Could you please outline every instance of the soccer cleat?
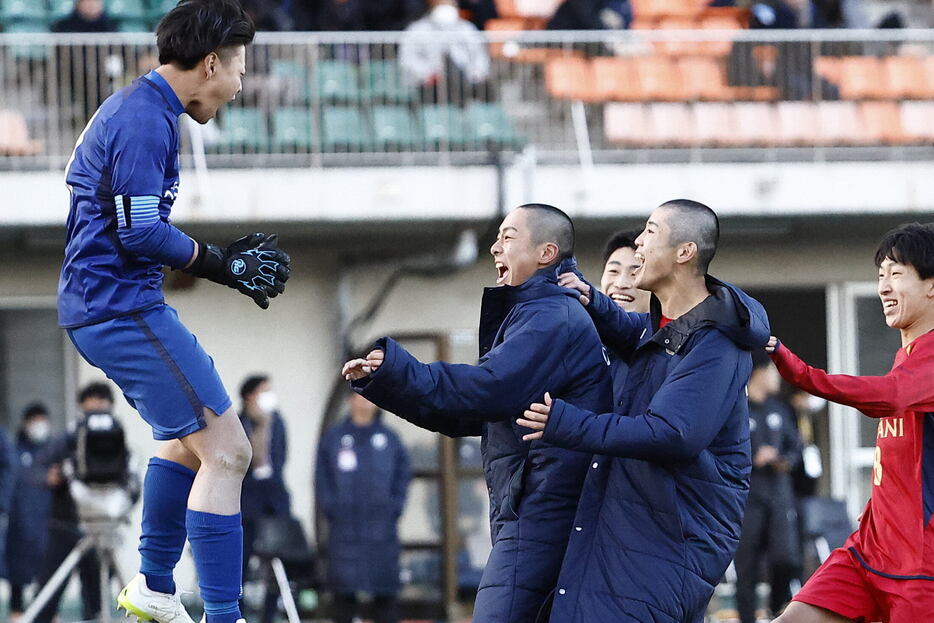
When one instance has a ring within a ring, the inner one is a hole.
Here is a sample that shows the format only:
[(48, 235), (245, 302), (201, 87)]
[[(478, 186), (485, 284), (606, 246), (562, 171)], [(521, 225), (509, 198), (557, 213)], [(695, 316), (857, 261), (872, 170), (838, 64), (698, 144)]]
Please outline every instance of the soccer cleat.
[(137, 574), (120, 593), (117, 599), (118, 609), (124, 609), (126, 618), (132, 615), (136, 617), (138, 622), (173, 623), (194, 623), (181, 603), (180, 592), (177, 587), (174, 594), (161, 593), (148, 589), (143, 574)]

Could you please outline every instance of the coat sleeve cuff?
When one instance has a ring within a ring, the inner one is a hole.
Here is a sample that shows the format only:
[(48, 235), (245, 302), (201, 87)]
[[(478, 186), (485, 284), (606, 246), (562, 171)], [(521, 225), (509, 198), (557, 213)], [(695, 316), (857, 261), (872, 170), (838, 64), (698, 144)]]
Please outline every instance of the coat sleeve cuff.
[(389, 375), (389, 371), (393, 366), (397, 350), (394, 346), (396, 345), (395, 341), (388, 337), (382, 337), (375, 342), (368, 352), (375, 350), (382, 350), (384, 354), (384, 358), (383, 362), (377, 370), (363, 378), (351, 381), (351, 387), (358, 393), (367, 398), (367, 390), (373, 381)]
[(550, 444), (562, 447), (567, 447), (570, 440), (566, 435), (566, 429), (565, 420), (573, 419), (570, 417), (566, 417), (568, 409), (568, 404), (559, 398), (553, 401), (550, 414), (544, 431), (543, 440)]

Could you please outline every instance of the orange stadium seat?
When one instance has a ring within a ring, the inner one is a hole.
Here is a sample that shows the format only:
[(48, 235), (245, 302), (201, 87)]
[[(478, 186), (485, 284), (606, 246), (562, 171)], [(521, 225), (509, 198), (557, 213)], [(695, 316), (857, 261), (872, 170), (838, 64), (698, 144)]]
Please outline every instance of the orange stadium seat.
[(726, 82), (725, 69), (723, 63), (709, 57), (684, 57), (677, 60), (685, 97), (692, 100), (724, 101), (732, 99), (732, 94)]
[(905, 142), (905, 137), (902, 131), (901, 115), (898, 104), (894, 102), (861, 102), (859, 108), (859, 115), (869, 141), (876, 144), (897, 145)]
[[(700, 28), (706, 30), (726, 31), (743, 29), (744, 25), (738, 18), (734, 17), (714, 15), (702, 17), (699, 23)], [(732, 48), (732, 41), (724, 39), (718, 40), (702, 42), (698, 47), (698, 53), (716, 56), (725, 56), (729, 54)]]
[(815, 73), (830, 82), (836, 85), (840, 84), (842, 77), (842, 59), (838, 57), (821, 56), (823, 57), (817, 57), (814, 61), (814, 69)]
[(867, 99), (884, 98), (888, 95), (883, 79), (882, 66), (878, 58), (872, 57), (842, 57), (842, 61), (840, 81), (839, 86), (842, 99)]
[(636, 101), (645, 99), (636, 73), (633, 59), (616, 57), (597, 57), (592, 60), (595, 99), (606, 101), (612, 100), (627, 101)]
[(591, 63), (584, 59), (574, 58), (556, 58), (548, 61), (545, 65), (545, 84), (547, 92), (553, 97), (560, 99), (581, 99), (587, 101), (596, 101), (594, 93), (594, 73)]
[(648, 122), (646, 111), (646, 105), (633, 103), (609, 103), (604, 108), (604, 131), (607, 140), (612, 143), (633, 146), (646, 146), (653, 142), (653, 137)]
[(870, 142), (869, 138), (858, 114), (856, 103), (845, 101), (824, 101), (817, 103), (818, 141), (824, 145), (858, 145)]
[(41, 149), (41, 143), (30, 139), (26, 120), (20, 112), (11, 110), (0, 110), (0, 155), (15, 156), (25, 156), (36, 155)]
[(633, 14), (639, 18), (657, 18), (669, 16), (679, 16), (694, 17), (700, 14), (707, 3), (702, 0), (632, 0)]
[(915, 101), (907, 101), (900, 104), (902, 132), (905, 142), (912, 143), (927, 143), (934, 142), (934, 106), (934, 102), (930, 101), (919, 102)]
[[(671, 55), (691, 55), (698, 54), (705, 42), (693, 40), (669, 40), (667, 41), (659, 41), (654, 45), (659, 53)], [(659, 19), (657, 23), (657, 28), (661, 30), (696, 30), (698, 27), (698, 23), (693, 17), (687, 16), (667, 16)]]
[(806, 145), (814, 144), (818, 133), (818, 122), (816, 105), (809, 102), (797, 102), (785, 101), (777, 103), (776, 110), (778, 129), (777, 137), (779, 144), (787, 146)]
[(924, 58), (924, 80), (927, 85), (927, 99), (934, 99), (934, 55), (929, 55)]
[(680, 75), (673, 60), (663, 56), (648, 56), (634, 58), (634, 65), (640, 91), (645, 99), (654, 100), (677, 100), (685, 98)]
[(654, 140), (659, 146), (691, 146), (695, 140), (693, 131), (694, 125), (689, 106), (683, 103), (654, 103), (648, 105), (648, 117)]
[(891, 56), (882, 60), (883, 71), (888, 88), (888, 96), (898, 99), (922, 99), (927, 98), (932, 88), (926, 80), (924, 62), (923, 58), (907, 56)]
[(501, 18), (521, 17), (516, 7), (516, 0), (495, 0), (496, 14)]
[(732, 105), (724, 103), (699, 103), (693, 105), (694, 131), (694, 137), (697, 143), (704, 146), (728, 146), (735, 143), (735, 133), (733, 129)]
[(778, 123), (775, 110), (770, 103), (733, 103), (733, 127), (737, 143), (744, 145), (769, 146), (779, 144), (778, 131)]

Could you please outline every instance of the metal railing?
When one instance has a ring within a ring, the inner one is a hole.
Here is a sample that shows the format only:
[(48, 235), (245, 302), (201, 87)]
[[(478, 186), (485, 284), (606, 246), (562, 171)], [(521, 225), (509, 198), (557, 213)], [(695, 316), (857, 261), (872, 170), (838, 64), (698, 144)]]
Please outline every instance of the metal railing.
[[(872, 31), (637, 30), (586, 32), (477, 32), (450, 36), (408, 33), (261, 33), (249, 51), (243, 93), (210, 124), (185, 133), (184, 162), (191, 163), (192, 143), (204, 146), (209, 166), (255, 167), (426, 164), (467, 164), (487, 161), (491, 150), (511, 152), (533, 147), (537, 160), (555, 162), (808, 160), (830, 158), (913, 159), (932, 156), (932, 142), (920, 132), (880, 136), (864, 132), (863, 104), (873, 102), (878, 115), (907, 106), (916, 126), (934, 99), (934, 30)], [(148, 34), (66, 35), (0, 33), (0, 169), (62, 169), (82, 128), (104, 98), (157, 64), (153, 37)], [(818, 125), (815, 137), (785, 137), (780, 114), (786, 109), (809, 114)], [(857, 126), (825, 132), (842, 114)], [(749, 126), (775, 122), (774, 137)], [(712, 130), (709, 121), (726, 114), (727, 127)], [(888, 87), (871, 77), (895, 72)], [(807, 108), (832, 102), (833, 106), (817, 114)], [(860, 57), (870, 77), (860, 75)], [(923, 85), (910, 91), (905, 82)], [(891, 57), (909, 62), (892, 64)]]

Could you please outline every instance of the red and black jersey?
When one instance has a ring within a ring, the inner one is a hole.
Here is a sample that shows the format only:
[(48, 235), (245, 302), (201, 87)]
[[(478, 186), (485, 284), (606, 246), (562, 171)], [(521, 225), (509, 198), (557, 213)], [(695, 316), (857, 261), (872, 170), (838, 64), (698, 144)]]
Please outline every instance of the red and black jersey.
[(898, 579), (934, 579), (934, 526), (931, 521), (934, 514), (934, 332), (925, 334), (897, 352), (891, 371), (883, 377), (834, 375), (807, 365), (782, 345), (772, 356), (783, 378), (795, 386), (817, 396), (858, 409), (868, 416), (879, 419), (873, 476), (873, 489), (858, 528), (844, 545), (851, 550), (868, 571)]

